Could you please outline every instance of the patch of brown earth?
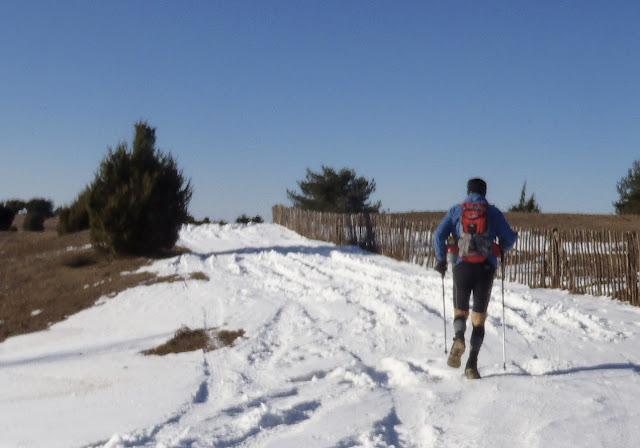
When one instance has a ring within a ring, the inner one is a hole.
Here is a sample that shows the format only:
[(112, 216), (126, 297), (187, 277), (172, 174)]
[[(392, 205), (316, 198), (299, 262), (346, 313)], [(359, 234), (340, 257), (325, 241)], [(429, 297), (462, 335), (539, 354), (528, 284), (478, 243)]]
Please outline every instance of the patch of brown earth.
[(210, 328), (206, 330), (202, 329), (191, 329), (185, 326), (177, 330), (173, 337), (166, 342), (154, 348), (141, 352), (145, 355), (154, 355), (163, 356), (172, 353), (179, 353), (199, 350), (210, 351), (227, 346), (232, 346), (236, 339), (244, 336), (244, 330), (218, 330)]
[(189, 278), (193, 280), (206, 281), (210, 280), (209, 279), (209, 278), (205, 273), (201, 272), (195, 272), (191, 273)]
[(188, 278), (186, 278), (178, 274), (174, 274), (163, 276), (158, 276), (142, 281), (146, 285), (151, 285), (161, 283), (168, 283), (183, 282), (188, 279), (193, 280), (204, 280), (208, 281), (209, 277), (202, 272), (195, 272), (190, 274)]
[[(97, 299), (103, 296), (113, 296), (123, 290), (141, 284), (149, 284), (170, 280), (150, 273), (121, 275), (122, 272), (132, 272), (151, 262), (150, 258), (140, 257), (114, 258), (91, 248), (88, 231), (60, 236), (55, 232), (55, 219), (46, 221), (44, 232), (0, 232), (0, 342), (11, 336), (42, 330), (57, 322), (94, 304)], [(180, 254), (181, 249), (163, 255), (168, 257)], [(170, 281), (181, 281), (181, 276), (171, 276)]]
[(216, 335), (218, 340), (225, 346), (231, 346), (237, 338), (244, 337), (245, 333), (241, 328), (240, 330), (222, 330), (218, 331)]

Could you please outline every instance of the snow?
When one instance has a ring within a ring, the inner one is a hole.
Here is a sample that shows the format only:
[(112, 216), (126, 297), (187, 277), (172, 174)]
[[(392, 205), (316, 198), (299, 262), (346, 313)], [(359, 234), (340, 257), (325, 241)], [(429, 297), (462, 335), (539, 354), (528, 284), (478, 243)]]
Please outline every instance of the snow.
[(86, 250), (90, 249), (92, 246), (92, 244), (84, 244), (86, 245), (78, 246), (67, 246), (65, 249), (66, 252), (69, 252)]
[[(41, 332), (10, 338), (0, 346), (0, 447), (134, 447), (463, 447), (562, 446), (635, 447), (640, 443), (640, 348), (638, 344), (640, 309), (604, 298), (573, 295), (557, 290), (537, 290), (506, 283), (507, 371), (502, 370), (502, 314), (499, 282), (494, 287), (484, 346), (479, 359), (480, 381), (467, 381), (460, 370), (446, 367), (443, 343), (441, 280), (435, 272), (351, 248), (306, 239), (277, 224), (186, 226), (178, 243), (193, 252), (142, 268), (163, 275), (180, 274), (186, 281), (136, 287), (120, 293)], [(163, 357), (143, 357), (139, 352), (167, 340), (180, 325), (201, 326), (244, 329), (247, 335), (232, 347), (208, 353), (194, 352)], [(188, 280), (189, 273), (203, 271), (210, 281)], [(451, 300), (447, 300), (447, 318), (452, 318)], [(446, 277), (448, 296), (452, 279)]]

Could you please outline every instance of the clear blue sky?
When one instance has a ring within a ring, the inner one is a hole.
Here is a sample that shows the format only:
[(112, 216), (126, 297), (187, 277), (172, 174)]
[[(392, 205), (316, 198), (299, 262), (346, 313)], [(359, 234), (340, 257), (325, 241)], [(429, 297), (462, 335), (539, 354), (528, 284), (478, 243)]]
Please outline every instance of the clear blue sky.
[(191, 211), (197, 216), (232, 219), (242, 212), (270, 217), (271, 204), (287, 202), (285, 191), (304, 175), (305, 167), (319, 168), (321, 164), (352, 167), (379, 184), (375, 198), (392, 211), (445, 209), (463, 196), (466, 178), (479, 174), (489, 182), (489, 199), (502, 208), (516, 201), (525, 179), (545, 211), (613, 212), (617, 181), (640, 155), (640, 3), (612, 1), (393, 2), (389, 1), (157, 1), (126, 1), (2, 1), (0, 7), (0, 198), (46, 195), (60, 204), (69, 201), (91, 178), (107, 147), (132, 138), (133, 122), (144, 118), (157, 127), (158, 147), (172, 152), (195, 188)]

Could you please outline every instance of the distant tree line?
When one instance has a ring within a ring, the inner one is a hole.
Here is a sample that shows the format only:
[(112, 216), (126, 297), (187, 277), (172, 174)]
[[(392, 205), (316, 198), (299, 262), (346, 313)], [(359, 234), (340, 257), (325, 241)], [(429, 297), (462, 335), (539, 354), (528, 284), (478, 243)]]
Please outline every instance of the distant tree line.
[[(51, 199), (35, 198), (29, 200), (11, 199), (0, 203), (0, 230), (10, 230), (16, 214), (25, 212), (24, 228), (28, 230), (42, 230), (45, 219), (58, 214), (58, 233), (63, 234), (89, 229), (94, 246), (119, 255), (143, 255), (171, 249), (177, 240), (180, 227), (183, 223), (202, 224), (226, 224), (226, 221), (213, 221), (207, 217), (198, 221), (187, 212), (193, 191), (190, 180), (185, 177), (171, 154), (161, 152), (156, 146), (156, 130), (145, 122), (137, 122), (132, 145), (121, 143), (113, 149), (109, 147), (92, 182), (83, 188), (70, 205), (55, 210)], [(297, 189), (287, 191), (287, 195), (294, 206), (309, 210), (340, 213), (378, 213), (382, 202), (370, 200), (377, 187), (375, 180), (360, 176), (351, 168), (336, 169), (323, 165), (318, 172), (307, 168), (305, 177), (297, 182)], [(640, 160), (635, 160), (626, 175), (619, 180), (617, 187), (619, 198), (614, 204), (617, 214), (631, 213), (640, 214)], [(527, 182), (522, 187), (518, 203), (508, 209), (514, 212), (539, 213), (541, 209), (534, 194), (527, 196)], [(264, 223), (263, 217), (243, 214), (236, 219), (237, 224)]]
[(207, 216), (202, 219), (197, 219), (190, 215), (189, 215), (186, 222), (187, 224), (196, 225), (211, 224), (226, 225), (228, 222), (222, 219), (220, 220), (213, 220), (209, 217)]
[(31, 231), (40, 231), (44, 230), (44, 220), (54, 216), (53, 201), (43, 198), (34, 198), (27, 201), (19, 199), (11, 199), (0, 203), (0, 231), (12, 230), (12, 224), (16, 215), (21, 212), (25, 211), (26, 215), (23, 224), (23, 229)]
[[(228, 224), (226, 220), (213, 220), (208, 217), (206, 217), (200, 220), (194, 218), (190, 216), (187, 221), (188, 224), (196, 225), (211, 224), (225, 225)], [(261, 223), (265, 223), (263, 219), (260, 215), (256, 215), (251, 217), (243, 213), (235, 219), (235, 223), (238, 224)]]
[(255, 217), (250, 217), (245, 214), (241, 214), (238, 218), (237, 217), (235, 222), (238, 224), (260, 223), (264, 222), (263, 218), (259, 215), (253, 216)]

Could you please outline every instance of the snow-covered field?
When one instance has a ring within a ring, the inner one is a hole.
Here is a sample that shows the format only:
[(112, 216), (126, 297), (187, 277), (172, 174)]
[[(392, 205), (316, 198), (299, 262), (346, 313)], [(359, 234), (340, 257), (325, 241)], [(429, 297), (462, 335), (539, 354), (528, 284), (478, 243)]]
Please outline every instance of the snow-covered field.
[[(496, 283), (479, 364), (482, 381), (467, 381), (461, 371), (446, 367), (443, 347), (441, 280), (436, 273), (352, 248), (307, 240), (279, 226), (266, 224), (243, 227), (214, 225), (184, 228), (180, 242), (194, 253), (157, 262), (147, 269), (163, 274), (205, 272), (211, 280), (159, 284), (129, 289), (42, 332), (11, 338), (0, 345), (0, 446), (5, 447), (236, 447), (542, 447), (640, 447), (640, 309), (604, 299), (506, 284), (506, 304), (508, 369), (502, 371), (500, 284)], [(162, 357), (143, 357), (139, 352), (167, 340), (180, 325), (200, 326), (206, 325), (245, 330), (247, 335), (233, 347), (207, 353), (196, 352)], [(452, 315), (451, 300), (447, 300), (447, 317)]]

